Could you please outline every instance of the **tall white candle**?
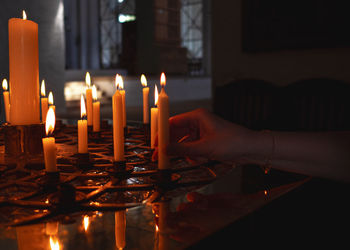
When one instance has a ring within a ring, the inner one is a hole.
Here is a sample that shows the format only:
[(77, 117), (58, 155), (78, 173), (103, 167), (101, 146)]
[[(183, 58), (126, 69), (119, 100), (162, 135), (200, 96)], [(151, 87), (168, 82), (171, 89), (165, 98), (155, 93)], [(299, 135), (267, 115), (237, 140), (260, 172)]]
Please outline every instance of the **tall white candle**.
[(11, 124), (16, 125), (21, 125), (40, 124), (40, 111), (39, 88), (39, 64), (38, 41), (38, 24), (29, 20), (23, 10), (23, 18), (11, 18), (8, 23), (9, 43), (9, 52), (10, 94), (10, 113)]
[[(117, 161), (123, 161), (125, 160), (124, 153), (124, 134), (123, 117), (123, 113), (122, 96), (119, 90), (117, 89), (115, 93), (112, 98), (113, 122), (113, 134), (114, 156), (114, 160)], [(116, 78), (116, 82), (117, 88), (120, 86), (119, 85), (119, 79), (117, 74)]]
[(147, 80), (144, 74), (142, 74), (141, 77), (141, 83), (143, 87), (142, 91), (143, 93), (143, 123), (145, 124), (149, 124), (149, 87), (147, 87)]
[(2, 83), (3, 91), (4, 106), (6, 118), (6, 122), (10, 122), (10, 103), (8, 87), (8, 83), (6, 79), (3, 79)]
[(166, 169), (170, 167), (170, 160), (167, 154), (166, 153), (166, 148), (169, 143), (169, 99), (165, 91), (166, 79), (165, 75), (163, 72), (161, 75), (161, 84), (162, 88), (160, 93), (158, 97), (158, 106), (159, 110), (158, 123), (158, 168), (161, 169)]
[(83, 95), (81, 95), (81, 120), (78, 120), (78, 153), (87, 153), (88, 151), (88, 132), (87, 127), (86, 112), (85, 103)]
[(45, 165), (46, 172), (57, 172), (56, 157), (56, 151), (55, 138), (50, 136), (53, 133), (55, 125), (55, 114), (52, 108), (50, 108), (47, 113), (46, 120), (46, 133), (47, 137), (42, 139), (45, 164)]
[(156, 105), (152, 108), (151, 109), (151, 148), (155, 148), (155, 141), (156, 135), (158, 131), (158, 110), (157, 106), (158, 100), (158, 92), (157, 87), (155, 84), (154, 99), (154, 105)]
[(91, 80), (90, 73), (88, 72), (87, 71), (85, 79), (86, 85), (86, 102), (87, 118), (87, 122), (88, 126), (92, 126), (93, 124), (93, 102), (92, 97)]
[(92, 90), (92, 94), (94, 102), (93, 103), (93, 131), (96, 132), (100, 131), (100, 103), (101, 102), (97, 101), (97, 92), (96, 87), (97, 86), (93, 85)]

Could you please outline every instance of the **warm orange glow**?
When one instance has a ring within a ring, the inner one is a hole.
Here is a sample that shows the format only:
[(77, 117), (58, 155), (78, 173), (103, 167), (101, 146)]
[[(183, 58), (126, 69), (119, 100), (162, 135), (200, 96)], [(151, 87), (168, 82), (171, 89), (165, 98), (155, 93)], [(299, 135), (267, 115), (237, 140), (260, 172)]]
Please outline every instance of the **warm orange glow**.
[(60, 245), (58, 240), (57, 239), (53, 239), (51, 235), (50, 237), (50, 244), (51, 250), (58, 250), (60, 249)]
[(147, 87), (147, 80), (144, 74), (142, 74), (141, 77), (141, 83), (143, 87)]
[(157, 85), (155, 85), (154, 99), (154, 103), (156, 107), (157, 106), (158, 100), (158, 92)]
[(23, 10), (22, 12), (23, 20), (27, 20), (27, 16), (25, 11)]
[(84, 97), (81, 93), (81, 102), (80, 106), (81, 110), (81, 118), (85, 117), (86, 115), (86, 109)]
[(155, 228), (156, 232), (160, 231), (159, 230), (159, 228), (157, 224), (156, 223)]
[(3, 79), (2, 83), (2, 87), (4, 91), (7, 91), (8, 89), (8, 83), (6, 79)]
[(97, 101), (97, 90), (95, 85), (93, 85), (92, 88), (92, 97), (94, 101)]
[(45, 81), (43, 78), (41, 85), (41, 95), (42, 97), (46, 96), (46, 94)]
[(90, 223), (89, 216), (84, 216), (83, 221), (85, 233), (87, 231)]
[(85, 80), (87, 87), (90, 87), (91, 85), (91, 79), (90, 74), (88, 71), (86, 74)]
[(267, 190), (264, 190), (264, 195), (267, 196), (268, 192)]
[(50, 135), (54, 130), (55, 124), (55, 113), (52, 107), (50, 107), (47, 113), (46, 118), (46, 125), (45, 123), (46, 131), (46, 135)]
[(50, 91), (48, 97), (48, 103), (49, 105), (53, 105), (54, 103), (53, 95), (52, 91)]
[(166, 77), (164, 72), (163, 71), (161, 75), (160, 82), (160, 83), (163, 88), (166, 84)]

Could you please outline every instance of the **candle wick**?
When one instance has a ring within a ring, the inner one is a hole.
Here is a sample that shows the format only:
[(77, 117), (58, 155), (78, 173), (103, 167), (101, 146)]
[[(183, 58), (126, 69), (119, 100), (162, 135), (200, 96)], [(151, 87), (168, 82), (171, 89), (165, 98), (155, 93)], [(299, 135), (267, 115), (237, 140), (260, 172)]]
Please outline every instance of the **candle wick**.
[(82, 118), (82, 120), (87, 120), (87, 115), (83, 115)]

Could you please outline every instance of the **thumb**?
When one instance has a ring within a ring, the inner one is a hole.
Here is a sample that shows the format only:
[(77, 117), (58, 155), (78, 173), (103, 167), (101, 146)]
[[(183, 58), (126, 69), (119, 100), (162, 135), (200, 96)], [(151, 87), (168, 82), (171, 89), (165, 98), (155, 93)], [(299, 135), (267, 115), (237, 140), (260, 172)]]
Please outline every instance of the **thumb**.
[(189, 142), (183, 143), (177, 143), (169, 144), (167, 147), (167, 153), (168, 155), (181, 156), (196, 157), (205, 156), (207, 151), (205, 147), (204, 148), (205, 143), (204, 143), (200, 140), (198, 141)]

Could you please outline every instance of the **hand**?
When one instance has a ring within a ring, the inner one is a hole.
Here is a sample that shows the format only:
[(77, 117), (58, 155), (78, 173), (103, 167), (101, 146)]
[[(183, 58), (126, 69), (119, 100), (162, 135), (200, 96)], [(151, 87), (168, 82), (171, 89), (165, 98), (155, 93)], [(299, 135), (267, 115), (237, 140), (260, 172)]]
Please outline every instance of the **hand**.
[(238, 162), (248, 154), (250, 150), (254, 148), (255, 132), (238, 125), (226, 121), (203, 109), (198, 109), (193, 111), (175, 116), (169, 119), (170, 131), (170, 144), (167, 148), (167, 153), (170, 155), (183, 156), (192, 158), (203, 157), (224, 162)]

